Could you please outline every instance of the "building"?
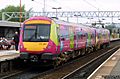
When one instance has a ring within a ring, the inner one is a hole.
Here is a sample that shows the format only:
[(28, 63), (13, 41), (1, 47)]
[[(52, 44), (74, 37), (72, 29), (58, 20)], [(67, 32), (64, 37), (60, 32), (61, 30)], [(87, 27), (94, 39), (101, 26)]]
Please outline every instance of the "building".
[(4, 21), (0, 21), (0, 37), (4, 37), (8, 39), (12, 39), (13, 36), (16, 30), (17, 31), (19, 32), (20, 28), (20, 23), (18, 22), (14, 22)]

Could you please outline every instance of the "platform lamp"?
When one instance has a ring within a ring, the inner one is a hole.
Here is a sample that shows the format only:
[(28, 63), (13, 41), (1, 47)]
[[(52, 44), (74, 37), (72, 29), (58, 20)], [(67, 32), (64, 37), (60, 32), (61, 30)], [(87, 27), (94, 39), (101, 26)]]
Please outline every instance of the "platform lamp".
[(56, 19), (58, 14), (58, 9), (63, 9), (61, 7), (55, 8), (56, 7), (51, 8), (56, 10)]
[(73, 15), (77, 18), (77, 23), (79, 23), (78, 19), (80, 18), (78, 17), (82, 17), (80, 13), (80, 15), (75, 15), (77, 14)]

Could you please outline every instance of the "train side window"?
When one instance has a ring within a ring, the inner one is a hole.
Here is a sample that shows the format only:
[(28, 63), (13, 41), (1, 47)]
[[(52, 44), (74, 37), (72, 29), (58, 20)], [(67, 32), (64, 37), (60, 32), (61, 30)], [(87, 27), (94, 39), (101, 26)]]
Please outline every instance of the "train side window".
[(83, 33), (81, 36), (81, 39), (85, 38), (84, 37)]
[(98, 33), (98, 38), (100, 38), (100, 35)]
[(61, 25), (60, 28), (60, 34), (63, 38), (64, 37), (65, 40), (69, 40), (69, 27), (64, 25)]
[(99, 33), (98, 36), (98, 38), (101, 38), (101, 33)]
[(78, 35), (78, 39), (81, 39), (81, 34), (80, 33), (76, 34)]
[(66, 38), (61, 38), (62, 41), (66, 40), (64, 39)]
[(93, 38), (92, 35), (93, 34), (90, 35), (91, 39)]
[(82, 36), (87, 37), (85, 35)]
[(94, 38), (96, 36), (93, 34), (91, 34), (91, 38)]

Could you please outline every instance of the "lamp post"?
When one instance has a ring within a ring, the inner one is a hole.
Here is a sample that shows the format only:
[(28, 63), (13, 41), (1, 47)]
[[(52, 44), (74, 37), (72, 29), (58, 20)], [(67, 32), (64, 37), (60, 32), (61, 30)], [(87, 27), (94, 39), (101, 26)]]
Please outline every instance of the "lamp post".
[(20, 1), (20, 15), (19, 19), (20, 23), (20, 27), (21, 27), (22, 15), (22, 11), (21, 0)]
[(51, 8), (56, 10), (56, 19), (57, 17), (57, 12), (58, 14), (57, 10), (59, 9), (63, 9), (61, 7), (55, 8), (56, 7)]
[(44, 0), (44, 5), (43, 10), (43, 14), (45, 17), (45, 0)]
[(100, 11), (98, 7), (97, 11), (98, 9), (98, 22), (100, 20), (99, 17), (99, 15)]
[(89, 21), (90, 20), (89, 22), (91, 25), (93, 17), (88, 17)]
[(79, 17), (83, 17), (80, 15), (75, 15), (77, 14), (73, 15), (77, 18), (77, 23), (79, 23), (79, 19), (78, 21)]

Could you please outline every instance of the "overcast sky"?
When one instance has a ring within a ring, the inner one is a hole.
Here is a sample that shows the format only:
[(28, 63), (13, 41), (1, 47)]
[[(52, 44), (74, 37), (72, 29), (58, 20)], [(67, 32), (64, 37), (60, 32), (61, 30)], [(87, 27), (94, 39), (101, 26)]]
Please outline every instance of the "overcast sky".
[[(56, 11), (51, 8), (54, 7), (60, 7), (63, 8), (58, 11), (62, 11), (99, 11), (97, 10), (102, 11), (120, 11), (120, 0), (45, 0), (45, 10), (48, 11)], [(29, 0), (21, 0), (22, 1), (22, 5), (25, 5), (25, 9), (28, 11), (30, 9), (31, 9), (36, 12), (42, 12), (43, 10), (44, 4), (44, 0), (33, 0), (35, 1)], [(18, 6), (20, 2), (20, 0), (4, 0), (0, 0), (0, 9), (4, 8), (9, 5), (11, 5)], [(89, 22), (91, 21), (90, 19)]]
[[(116, 11), (120, 11), (120, 0), (45, 0), (45, 5), (46, 3), (45, 7), (46, 11), (55, 11), (51, 8), (54, 7), (61, 7), (63, 8), (59, 11), (94, 11), (100, 9), (98, 10), (106, 11), (110, 11), (108, 10), (113, 11), (111, 10), (115, 11), (118, 10)], [(31, 7), (34, 11), (38, 11), (38, 12), (43, 10), (44, 2), (44, 0), (33, 0), (35, 1), (27, 0), (21, 0), (22, 1), (22, 5), (25, 5), (26, 10), (29, 10)], [(20, 1), (20, 0), (0, 0), (0, 9), (4, 8), (8, 5), (15, 5), (15, 6), (19, 5)]]

